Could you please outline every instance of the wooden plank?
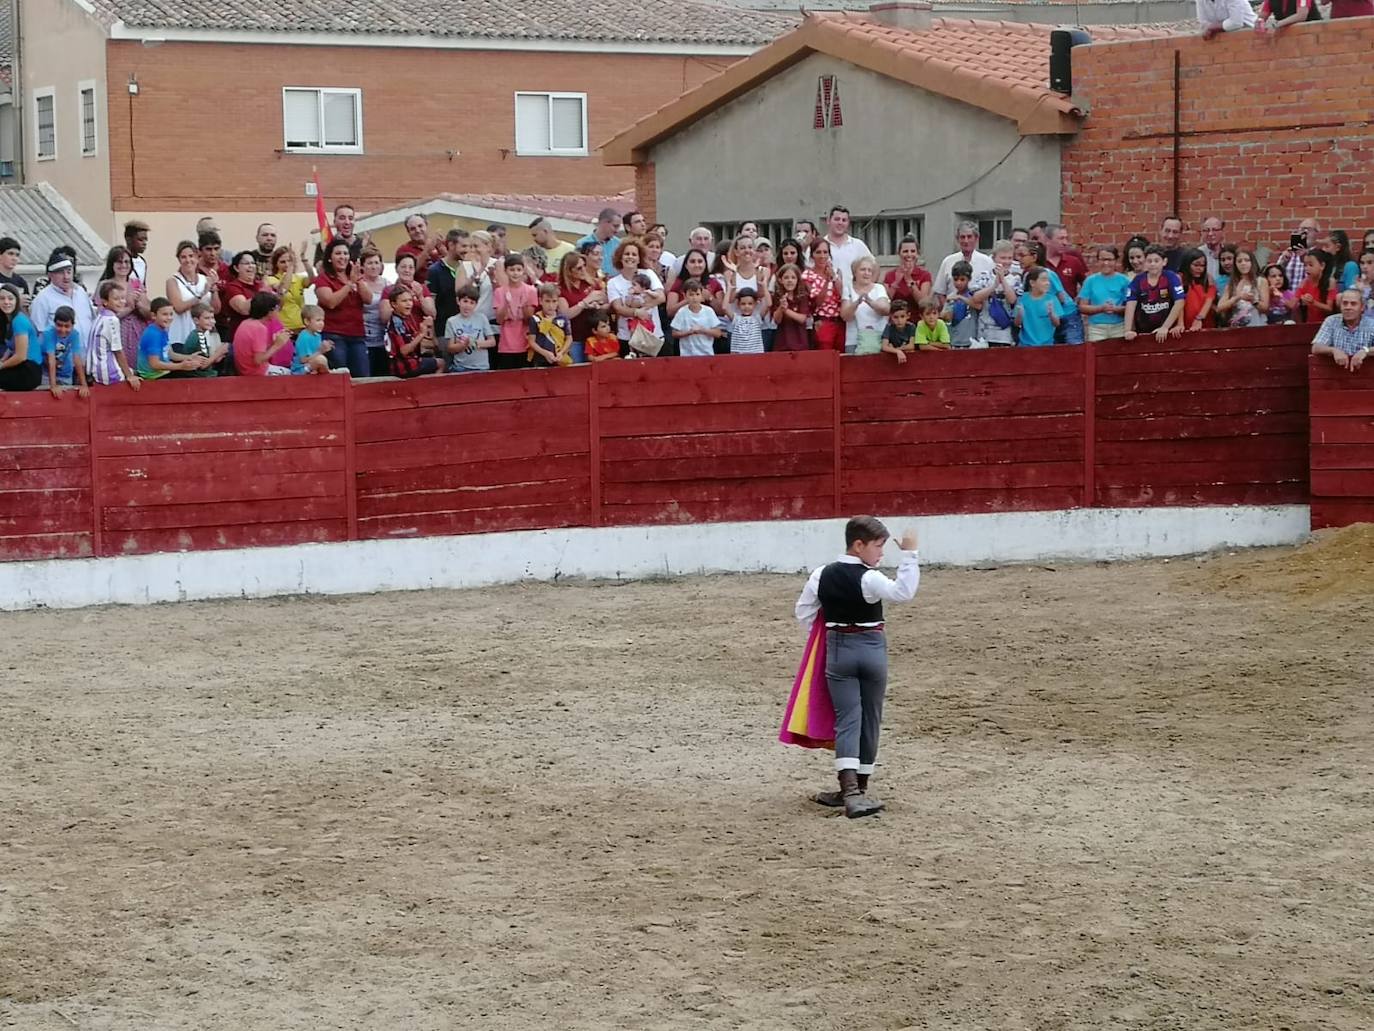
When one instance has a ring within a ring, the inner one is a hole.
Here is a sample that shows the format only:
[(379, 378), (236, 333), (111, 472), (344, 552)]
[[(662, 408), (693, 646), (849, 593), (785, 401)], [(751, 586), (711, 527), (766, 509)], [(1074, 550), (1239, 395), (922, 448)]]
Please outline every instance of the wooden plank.
[(723, 402), (788, 402), (821, 398), (831, 399), (835, 387), (829, 376), (791, 377), (782, 373), (768, 376), (728, 377), (716, 380), (696, 379), (674, 382), (599, 384), (597, 395), (598, 407), (605, 408), (647, 407), (686, 404), (711, 404)]
[(22, 561), (67, 558), (88, 558), (94, 555), (92, 536), (89, 531), (45, 534), (29, 534), (6, 536), (0, 533), (0, 561)]
[(1307, 383), (1307, 371), (1304, 365), (1295, 362), (1281, 368), (1261, 369), (1250, 367), (1236, 368), (1233, 375), (1214, 372), (1161, 372), (1100, 375), (1096, 377), (1097, 390), (1103, 395), (1178, 393), (1223, 389), (1292, 388), (1306, 389)]
[(1056, 487), (944, 491), (873, 491), (849, 495), (846, 499), (853, 510), (881, 512), (885, 514), (916, 515), (959, 514), (1012, 511), (1051, 511), (1078, 507), (1082, 487), (1074, 485)]
[(975, 466), (899, 467), (884, 469), (862, 469), (845, 472), (844, 495), (879, 492), (954, 491), (972, 489), (998, 489), (1079, 486), (1084, 482), (1081, 456), (1074, 456), (1073, 461), (1033, 464), (1002, 464)]
[(690, 458), (736, 456), (768, 456), (801, 452), (832, 451), (834, 439), (833, 429), (825, 428), (804, 430), (754, 431), (610, 438), (604, 441), (602, 452), (604, 461), (626, 461), (648, 459), (661, 461)]
[(1348, 391), (1339, 391), (1316, 389), (1311, 392), (1310, 403), (1310, 413), (1314, 419), (1327, 417), (1374, 416), (1374, 390)]
[(78, 487), (89, 487), (91, 483), (91, 472), (89, 460), (82, 465), (74, 467), (47, 468), (43, 467), (21, 469), (16, 471), (6, 471), (0, 478), (0, 493), (15, 491), (47, 490)]
[[(111, 411), (123, 409), (229, 408), (247, 403), (270, 402), (285, 404), (320, 402), (333, 402), (336, 408), (341, 407), (343, 391), (350, 385), (347, 376), (268, 377), (264, 376), (179, 380), (163, 379), (144, 383), (138, 392), (127, 389), (100, 389), (102, 406)], [(150, 410), (149, 417), (160, 420), (165, 416), (154, 416)]]
[(358, 500), (359, 521), (377, 517), (436, 512), (452, 512), (488, 509), (515, 508), (536, 505), (586, 505), (588, 497), (588, 479), (573, 479), (454, 488), (447, 490), (400, 492), (362, 495)]
[(341, 472), (345, 469), (345, 447), (269, 450), (257, 452), (236, 452), (188, 457), (172, 454), (144, 456), (101, 457), (96, 468), (103, 484), (114, 484), (136, 481), (152, 484), (169, 484), (187, 480), (236, 479), (330, 471)]
[(968, 418), (1026, 415), (1073, 414), (1082, 412), (1083, 400), (1081, 385), (1060, 382), (1061, 392), (1047, 395), (1034, 395), (1027, 392), (1011, 390), (1001, 395), (976, 395), (945, 397), (918, 394), (904, 397), (870, 400), (854, 406), (845, 406), (844, 423), (860, 422), (929, 420), (940, 419), (963, 421)]
[(103, 506), (142, 506), (164, 504), (181, 504), (338, 496), (340, 482), (336, 472), (300, 473), (229, 478), (220, 477), (211, 469), (200, 477), (158, 482), (104, 480), (101, 484)]
[(1099, 483), (1096, 496), (1098, 507), (1125, 507), (1296, 504), (1305, 503), (1309, 497), (1305, 483), (1242, 484), (1175, 486), (1134, 486), (1110, 487)]
[(572, 505), (555, 504), (390, 516), (360, 519), (360, 532), (363, 539), (380, 539), (512, 531), (524, 529), (549, 529), (561, 527), (589, 525), (588, 505), (584, 502)]
[(575, 479), (589, 476), (591, 465), (589, 454), (535, 457), (517, 462), (501, 461), (443, 464), (407, 469), (360, 473), (357, 481), (359, 495), (408, 491), (437, 490), (474, 486)]
[(343, 447), (347, 439), (345, 423), (341, 419), (296, 426), (247, 430), (211, 430), (184, 433), (177, 431), (102, 433), (102, 455), (109, 457), (138, 455), (249, 452), (272, 449)]
[(61, 417), (57, 418), (14, 418), (0, 422), (0, 440), (6, 449), (22, 446), (45, 445), (86, 445), (90, 438), (90, 421), (86, 418)]
[(313, 521), (336, 521), (347, 517), (347, 500), (340, 496), (290, 499), (269, 498), (252, 501), (140, 506), (136, 507), (106, 507), (102, 514), (102, 527), (107, 532), (159, 529), (169, 530), (187, 527), (214, 527)]
[[(265, 427), (293, 428), (341, 421), (341, 401), (336, 399), (300, 400), (291, 399), (246, 401), (230, 404), (215, 404), (208, 400), (198, 404), (115, 407), (106, 407), (103, 397), (96, 409), (95, 433), (106, 434), (157, 436), (175, 436), (180, 434), (214, 432), (260, 431)], [(293, 377), (299, 379), (321, 379), (325, 377)]]
[(1315, 530), (1348, 526), (1358, 523), (1374, 523), (1374, 498), (1353, 499), (1337, 498), (1313, 498), (1311, 502), (1311, 528)]
[(695, 458), (663, 460), (651, 459), (618, 462), (608, 461), (602, 462), (602, 479), (605, 484), (704, 479), (742, 479), (797, 475), (833, 474), (834, 464), (833, 455), (829, 450), (765, 456), (710, 456)]
[(400, 412), (359, 413), (354, 417), (358, 444), (386, 441), (415, 441), (441, 436), (460, 436), (502, 433), (518, 434), (538, 426), (559, 427), (570, 436), (585, 441), (588, 423), (588, 402), (584, 395), (476, 403), (467, 405), (421, 408)]
[(1097, 419), (1096, 430), (1099, 447), (1103, 441), (1158, 440), (1239, 436), (1254, 434), (1299, 434), (1307, 431), (1307, 415), (1302, 412), (1282, 412), (1278, 413), (1223, 415), (1184, 415), (1112, 420)]
[(345, 540), (347, 532), (346, 519), (327, 521), (188, 527), (173, 530), (163, 529), (112, 531), (106, 534), (108, 553), (117, 555), (217, 550), (229, 548), (280, 546), (308, 543), (325, 543)]
[(777, 404), (743, 403), (721, 403), (709, 406), (677, 405), (646, 409), (602, 409), (600, 420), (602, 437), (629, 437), (645, 435), (660, 435), (668, 428), (681, 434), (755, 430), (810, 429), (829, 428), (832, 420), (832, 403), (828, 398)]
[(832, 500), (833, 477), (827, 471), (827, 475), (762, 477), (737, 480), (691, 480), (660, 483), (603, 483), (604, 505), (672, 504), (705, 501), (737, 501), (764, 504), (776, 498), (803, 498), (820, 499), (828, 506)]
[(1263, 458), (1251, 460), (1203, 461), (1199, 462), (1178, 461), (1161, 464), (1133, 463), (1124, 465), (1098, 464), (1096, 481), (1105, 486), (1173, 486), (1231, 484), (1300, 483), (1307, 479), (1307, 464), (1300, 459), (1278, 462)]
[(342, 471), (340, 488), (345, 500), (345, 516), (347, 527), (347, 539), (351, 541), (359, 539), (358, 512), (357, 508), (358, 484), (357, 435), (355, 431), (356, 415), (355, 403), (356, 391), (351, 386), (343, 392), (343, 411), (345, 428), (344, 441), (344, 462)]
[(1309, 356), (1307, 362), (1309, 381), (1313, 390), (1374, 391), (1374, 366), (1365, 366), (1353, 373), (1346, 369), (1336, 366), (1329, 356)]
[(1158, 342), (1152, 334), (1142, 335), (1131, 341), (1119, 340), (1103, 341), (1101, 351), (1106, 356), (1146, 353), (1217, 350), (1249, 350), (1289, 346), (1308, 348), (1316, 327), (1296, 325), (1225, 330), (1207, 330), (1185, 334), (1178, 338), (1169, 337), (1164, 343)]
[(358, 415), (430, 407), (458, 406), (476, 403), (528, 399), (582, 396), (587, 394), (590, 369), (573, 367), (568, 369), (536, 369), (490, 375), (476, 374), (451, 375), (404, 380), (360, 383), (353, 386), (355, 411)]
[(1313, 469), (1311, 473), (1311, 494), (1316, 497), (1344, 497), (1374, 499), (1374, 469), (1343, 470)]
[(1266, 457), (1274, 462), (1303, 461), (1308, 451), (1307, 438), (1300, 434), (1250, 435), (1231, 437), (1153, 440), (1101, 441), (1097, 444), (1097, 460), (1104, 464), (1127, 465), (1137, 463), (1199, 462), (1222, 462), (1239, 459)]
[(968, 398), (1008, 398), (1073, 396), (1080, 399), (1076, 411), (1082, 409), (1083, 371), (1081, 364), (1076, 373), (1051, 376), (1006, 376), (1002, 377), (974, 376), (944, 379), (907, 379), (868, 383), (850, 387), (843, 391), (844, 409), (863, 409), (870, 405), (879, 405), (892, 399), (923, 397), (944, 401)]
[(608, 363), (592, 363), (588, 390), (589, 412), (588, 416), (589, 464), (588, 517), (592, 526), (602, 526), (602, 462), (605, 444), (600, 423), (600, 407), (596, 400), (598, 392), (601, 388), (601, 374), (598, 370)]
[(954, 441), (923, 443), (909, 448), (893, 448), (867, 445), (842, 448), (844, 468), (848, 470), (883, 469), (898, 466), (949, 466), (1070, 461), (1081, 460), (1083, 449), (1081, 436), (1038, 437), (1021, 440), (967, 441)]
[(1374, 448), (1355, 444), (1315, 444), (1311, 446), (1308, 457), (1309, 467), (1314, 470), (1363, 470), (1374, 469)]
[(956, 420), (935, 420), (887, 423), (846, 423), (843, 431), (842, 446), (846, 448), (865, 446), (920, 444), (940, 442), (965, 442), (1005, 440), (1017, 441), (1048, 437), (1076, 436), (1083, 431), (1084, 419), (1081, 414), (973, 417)]
[(1085, 431), (1082, 435), (1082, 493), (1078, 503), (1085, 507), (1091, 506), (1095, 495), (1096, 473), (1096, 404), (1099, 387), (1096, 370), (1097, 342), (1088, 342), (1083, 345), (1084, 370), (1083, 375), (1083, 406)]
[(423, 468), (446, 462), (500, 460), (507, 462), (545, 456), (588, 454), (588, 441), (570, 435), (567, 428), (556, 426), (532, 428), (516, 433), (439, 436), (414, 441), (363, 443), (357, 445), (358, 474), (384, 471)]
[(827, 518), (833, 515), (833, 498), (828, 494), (817, 497), (766, 498), (742, 498), (693, 501), (655, 502), (636, 504), (606, 504), (604, 511), (605, 525), (646, 525), (700, 523), (728, 521), (770, 521), (801, 519)]
[(900, 366), (891, 355), (845, 356), (839, 366), (842, 392), (849, 393), (851, 385), (898, 381), (918, 381), (1002, 376), (1019, 378), (1046, 375), (1080, 375), (1082, 366), (1082, 356), (1076, 347), (1050, 348), (1013, 348), (970, 351), (920, 352)]
[(1312, 418), (1310, 426), (1311, 441), (1314, 446), (1321, 444), (1374, 444), (1374, 418), (1356, 417), (1326, 417)]
[(1138, 395), (1097, 395), (1097, 416), (1099, 422), (1126, 419), (1149, 419), (1164, 416), (1205, 416), (1300, 412), (1305, 413), (1304, 392), (1290, 388), (1252, 389), (1235, 388), (1184, 393), (1162, 393)]
[(830, 352), (780, 352), (766, 355), (734, 355), (705, 358), (678, 358), (649, 361), (624, 361), (598, 364), (598, 391), (620, 384), (636, 383), (646, 385), (700, 381), (719, 381), (779, 377), (795, 379), (829, 378), (832, 374), (834, 360)]
[(21, 530), (25, 519), (29, 520), (33, 532), (47, 532), (43, 525), (49, 520), (72, 516), (85, 516), (88, 530), (91, 507), (91, 492), (89, 487), (64, 489), (0, 491), (0, 517), (12, 517), (18, 520)]
[[(0, 440), (0, 472), (19, 470), (54, 469), (80, 467), (89, 468), (89, 452), (87, 444), (72, 444), (9, 446), (7, 441)], [(1, 434), (5, 427), (0, 427)]]

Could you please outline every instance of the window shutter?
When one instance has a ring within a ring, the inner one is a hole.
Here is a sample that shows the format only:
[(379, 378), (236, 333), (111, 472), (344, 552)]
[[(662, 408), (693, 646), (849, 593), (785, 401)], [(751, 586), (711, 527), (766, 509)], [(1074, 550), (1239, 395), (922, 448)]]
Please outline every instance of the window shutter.
[(319, 116), (318, 92), (311, 90), (287, 90), (284, 95), (283, 112), (286, 145), (292, 147), (320, 146), (322, 138)]
[(323, 117), (324, 129), (323, 142), (325, 146), (358, 146), (356, 98), (353, 94), (333, 93), (325, 92), (323, 96)]
[(39, 156), (50, 156), (56, 153), (56, 143), (54, 98), (50, 96), (38, 97), (36, 102), (37, 112), (37, 151)]
[(549, 151), (550, 145), (548, 96), (540, 94), (516, 95), (516, 148), (518, 153), (535, 153)]
[(556, 97), (551, 99), (550, 108), (551, 130), (550, 128), (551, 150), (585, 150), (585, 142), (583, 132), (583, 102), (581, 98), (564, 98)]

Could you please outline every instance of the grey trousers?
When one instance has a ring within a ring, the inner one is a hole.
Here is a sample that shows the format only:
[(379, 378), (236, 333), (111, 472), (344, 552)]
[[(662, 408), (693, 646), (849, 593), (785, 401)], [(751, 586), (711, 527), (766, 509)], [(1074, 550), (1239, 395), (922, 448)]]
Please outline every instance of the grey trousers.
[(837, 771), (854, 770), (867, 775), (873, 773), (879, 746), (880, 729), (887, 679), (887, 650), (885, 634), (881, 631), (858, 633), (841, 633), (830, 629), (827, 633), (826, 676), (835, 713), (835, 767)]

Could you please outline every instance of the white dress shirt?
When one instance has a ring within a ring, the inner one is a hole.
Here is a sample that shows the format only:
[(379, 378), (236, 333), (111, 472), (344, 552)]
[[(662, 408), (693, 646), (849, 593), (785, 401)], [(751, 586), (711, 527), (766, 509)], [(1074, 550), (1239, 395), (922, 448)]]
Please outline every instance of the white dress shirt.
[(84, 342), (88, 340), (95, 321), (95, 312), (90, 296), (81, 285), (73, 283), (71, 293), (64, 293), (51, 283), (42, 289), (31, 301), (29, 315), (36, 331), (41, 333), (51, 325), (54, 313), (61, 306), (71, 306), (75, 315), (75, 326)]
[[(882, 601), (901, 603), (910, 601), (915, 595), (919, 586), (920, 576), (918, 550), (904, 551), (900, 551), (900, 560), (895, 579), (891, 579), (875, 568), (868, 568), (861, 578), (861, 589), (865, 601), (870, 604)], [(819, 581), (824, 567), (818, 567), (812, 573), (795, 604), (794, 613), (803, 630), (808, 630), (821, 609), (818, 593)], [(863, 564), (857, 556), (845, 554), (838, 561), (851, 564)], [(860, 626), (877, 626), (877, 623), (865, 623)]]
[(942, 261), (932, 283), (932, 294), (948, 297), (952, 292), (952, 268), (959, 261), (968, 261), (972, 267), (973, 277), (977, 277), (980, 272), (991, 272), (995, 264), (990, 256), (975, 249), (970, 258), (966, 258), (959, 250), (945, 257)]
[(1204, 29), (1212, 25), (1221, 25), (1224, 31), (1230, 32), (1243, 28), (1253, 28), (1258, 20), (1254, 10), (1246, 0), (1196, 0), (1197, 19)]

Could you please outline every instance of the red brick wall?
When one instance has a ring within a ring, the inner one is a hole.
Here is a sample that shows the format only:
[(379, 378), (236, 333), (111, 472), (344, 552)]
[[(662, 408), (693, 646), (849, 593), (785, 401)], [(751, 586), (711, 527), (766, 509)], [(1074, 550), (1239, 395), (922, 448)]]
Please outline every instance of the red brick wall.
[(651, 161), (642, 165), (634, 166), (634, 182), (636, 203), (647, 219), (651, 223), (657, 219), (656, 174), (656, 167)]
[[(113, 208), (170, 210), (277, 209), (306, 203), (302, 187), (316, 164), (328, 199), (347, 198), (366, 211), (440, 192), (613, 195), (634, 185), (632, 169), (604, 166), (595, 148), (624, 127), (724, 69), (733, 58), (458, 51), (408, 49), (167, 43), (154, 47), (116, 41), (108, 44), (109, 127)], [(364, 156), (283, 154), (281, 88), (288, 85), (362, 88)], [(533, 158), (514, 155), (514, 91), (519, 90), (587, 92), (590, 155), (584, 158)], [(126, 87), (131, 73), (137, 76), (140, 94), (130, 99)]]
[(1181, 54), (1180, 216), (1185, 220), (1185, 240), (1197, 240), (1202, 219), (1215, 212), (1227, 220), (1226, 240), (1253, 245), (1285, 245), (1290, 232), (1303, 217), (1316, 216), (1323, 228), (1344, 228), (1354, 237), (1374, 225), (1374, 64), (1374, 18), (1291, 27), (1275, 44), (1243, 31), (1208, 42), (1194, 36), (1074, 49), (1074, 92), (1092, 106), (1083, 130), (1064, 147), (1062, 215), (1082, 242), (1122, 242), (1137, 230), (1154, 239), (1161, 219), (1172, 206), (1173, 52)]

